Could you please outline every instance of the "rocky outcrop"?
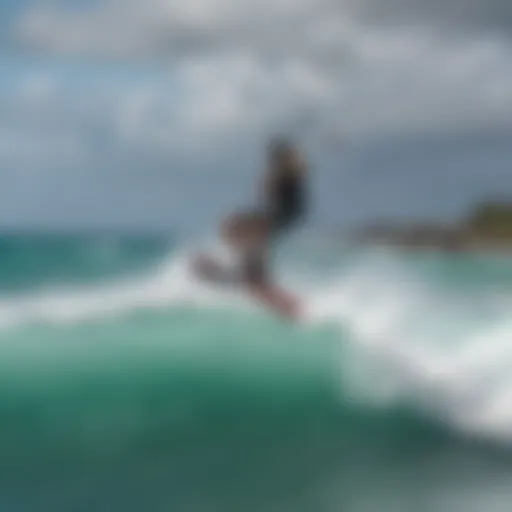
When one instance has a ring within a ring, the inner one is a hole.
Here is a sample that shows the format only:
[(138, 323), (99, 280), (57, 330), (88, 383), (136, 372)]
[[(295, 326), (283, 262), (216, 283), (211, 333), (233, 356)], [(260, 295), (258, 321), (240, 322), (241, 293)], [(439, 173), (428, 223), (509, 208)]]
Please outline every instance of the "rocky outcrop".
[(408, 223), (404, 224), (382, 223), (369, 226), (356, 233), (356, 238), (359, 242), (395, 246), (414, 250), (431, 249), (453, 251), (484, 250), (512, 250), (512, 203), (506, 202), (486, 202), (477, 205), (462, 222), (454, 225)]

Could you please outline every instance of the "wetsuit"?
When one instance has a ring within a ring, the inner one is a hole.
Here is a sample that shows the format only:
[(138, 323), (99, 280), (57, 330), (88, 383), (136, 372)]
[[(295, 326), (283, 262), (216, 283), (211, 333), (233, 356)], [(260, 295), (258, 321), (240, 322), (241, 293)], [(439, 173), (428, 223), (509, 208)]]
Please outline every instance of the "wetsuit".
[[(306, 213), (306, 200), (304, 186), (304, 180), (295, 174), (285, 174), (283, 173), (276, 178), (273, 184), (271, 203), (266, 213), (267, 218), (270, 218), (271, 231), (271, 235), (273, 239), (282, 235), (293, 228), (302, 220)], [(271, 281), (268, 270), (267, 257), (266, 251), (255, 251), (245, 254), (243, 260), (243, 274), (248, 282), (252, 284), (260, 284)]]
[(304, 178), (295, 174), (282, 173), (276, 177), (273, 186), (270, 209), (269, 213), (271, 220), (271, 227), (273, 236), (280, 235), (291, 229), (301, 221), (306, 213), (306, 199)]
[[(281, 172), (274, 178), (267, 208), (262, 212), (248, 212), (247, 215), (262, 216), (269, 219), (272, 241), (294, 227), (303, 219), (307, 212), (305, 184), (302, 176), (295, 173)], [(271, 281), (268, 270), (267, 251), (256, 250), (247, 252), (242, 258), (242, 274), (248, 283), (256, 285)]]

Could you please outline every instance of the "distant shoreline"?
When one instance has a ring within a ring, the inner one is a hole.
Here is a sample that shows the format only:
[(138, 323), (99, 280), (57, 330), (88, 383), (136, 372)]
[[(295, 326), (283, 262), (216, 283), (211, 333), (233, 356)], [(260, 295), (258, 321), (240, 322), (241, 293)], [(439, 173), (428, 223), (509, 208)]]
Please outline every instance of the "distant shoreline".
[(512, 253), (512, 202), (496, 201), (487, 201), (478, 204), (470, 210), (467, 216), (460, 223), (452, 224), (409, 222), (391, 222), (371, 224), (359, 229), (352, 233), (351, 239), (359, 244), (367, 244), (384, 246), (416, 251), (433, 250), (447, 252), (481, 253), (479, 252)]

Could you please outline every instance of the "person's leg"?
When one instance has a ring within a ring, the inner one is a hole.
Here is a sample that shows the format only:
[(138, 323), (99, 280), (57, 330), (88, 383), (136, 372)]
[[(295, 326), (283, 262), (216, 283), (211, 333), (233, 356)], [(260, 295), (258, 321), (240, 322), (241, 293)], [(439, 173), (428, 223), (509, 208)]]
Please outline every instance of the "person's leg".
[(239, 248), (246, 248), (258, 246), (263, 246), (268, 242), (269, 230), (269, 223), (266, 216), (258, 212), (249, 211), (234, 214), (226, 218), (221, 225), (220, 235), (223, 240), (233, 246)]
[(222, 231), (224, 236), (241, 254), (241, 277), (249, 293), (257, 300), (273, 310), (285, 316), (292, 318), (298, 317), (300, 313), (300, 306), (295, 297), (276, 286), (269, 274), (268, 259), (269, 244), (272, 236), (272, 228), (270, 220), (264, 215), (256, 213), (246, 213), (230, 217), (223, 225)]
[(259, 251), (247, 254), (244, 261), (243, 276), (248, 292), (257, 300), (279, 314), (291, 318), (298, 318), (300, 315), (300, 302), (291, 294), (278, 287), (269, 274), (267, 249), (266, 246)]

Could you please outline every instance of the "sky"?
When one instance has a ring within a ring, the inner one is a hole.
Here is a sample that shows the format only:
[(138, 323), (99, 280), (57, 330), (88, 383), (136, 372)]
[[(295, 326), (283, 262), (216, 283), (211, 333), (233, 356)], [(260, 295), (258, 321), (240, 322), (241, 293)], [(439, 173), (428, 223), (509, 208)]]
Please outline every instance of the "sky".
[(312, 169), (314, 206), (313, 224), (332, 226), (387, 217), (454, 216), (483, 195), (512, 194), (512, 4), (506, 0), (217, 0), (39, 0), (0, 0), (0, 227), (67, 228), (199, 229), (214, 224), (225, 212), (255, 200), (255, 186), (263, 167), (263, 151), (267, 138), (278, 133), (291, 133), (303, 146)]

